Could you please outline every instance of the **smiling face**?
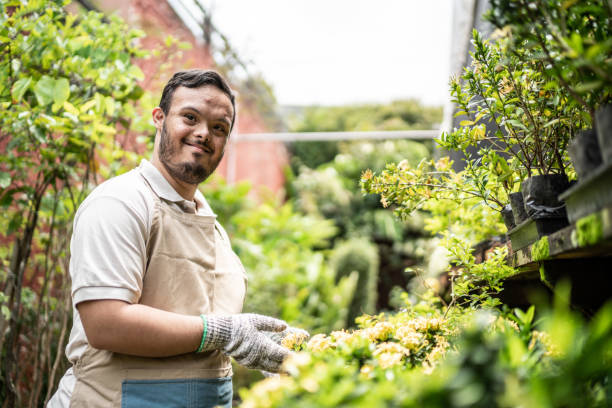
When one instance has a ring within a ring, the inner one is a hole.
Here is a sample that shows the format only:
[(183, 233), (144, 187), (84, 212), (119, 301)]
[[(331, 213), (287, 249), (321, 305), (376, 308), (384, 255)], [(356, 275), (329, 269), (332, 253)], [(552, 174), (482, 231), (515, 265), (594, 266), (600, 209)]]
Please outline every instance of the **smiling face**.
[(178, 87), (174, 92), (167, 116), (159, 107), (153, 110), (153, 117), (157, 130), (156, 140), (152, 161), (178, 192), (185, 188), (190, 190), (206, 179), (217, 167), (223, 156), (226, 143), (230, 133), (233, 109), (230, 99), (224, 92), (214, 86), (207, 85), (196, 88)]

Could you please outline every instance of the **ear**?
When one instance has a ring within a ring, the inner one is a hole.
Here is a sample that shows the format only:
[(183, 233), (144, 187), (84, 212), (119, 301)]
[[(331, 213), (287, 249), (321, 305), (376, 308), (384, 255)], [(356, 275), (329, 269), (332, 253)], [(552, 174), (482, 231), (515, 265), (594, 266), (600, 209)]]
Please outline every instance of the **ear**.
[(160, 107), (155, 107), (152, 111), (152, 116), (156, 129), (161, 130), (163, 126), (164, 118), (165, 120), (165, 115), (163, 111)]

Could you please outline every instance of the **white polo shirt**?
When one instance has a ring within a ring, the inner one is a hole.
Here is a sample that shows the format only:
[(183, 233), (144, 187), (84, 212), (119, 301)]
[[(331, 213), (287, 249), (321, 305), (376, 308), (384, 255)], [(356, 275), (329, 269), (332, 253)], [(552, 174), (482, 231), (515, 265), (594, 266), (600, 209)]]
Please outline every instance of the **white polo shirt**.
[[(82, 301), (110, 299), (136, 303), (140, 297), (146, 264), (146, 247), (150, 234), (155, 201), (145, 179), (160, 198), (179, 210), (200, 215), (215, 215), (199, 190), (195, 194), (194, 201), (187, 201), (180, 196), (157, 169), (148, 160), (142, 160), (138, 167), (122, 175), (112, 178), (96, 187), (83, 202), (76, 212), (71, 243), (70, 274), (72, 281), (73, 325), (65, 354), (73, 365), (85, 350), (88, 343), (76, 305)], [(49, 402), (48, 407), (68, 407), (70, 399), (76, 380), (70, 367), (60, 382), (57, 392)], [(230, 245), (226, 232), (219, 229), (226, 244)]]

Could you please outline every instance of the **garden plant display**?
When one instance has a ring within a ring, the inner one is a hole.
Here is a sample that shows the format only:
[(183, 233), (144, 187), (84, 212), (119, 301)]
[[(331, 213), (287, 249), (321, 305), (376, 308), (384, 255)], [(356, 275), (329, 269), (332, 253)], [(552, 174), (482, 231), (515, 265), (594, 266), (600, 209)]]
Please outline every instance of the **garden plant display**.
[[(514, 36), (490, 43), (474, 33), (473, 63), (460, 78), (452, 80), (452, 94), (461, 114), (465, 116), (458, 129), (444, 135), (439, 144), (446, 149), (460, 151), (466, 156), (463, 170), (453, 170), (453, 164), (446, 156), (436, 160), (424, 159), (418, 164), (402, 161), (388, 164), (382, 172), (365, 171), (361, 177), (363, 192), (379, 194), (382, 203), (406, 221), (417, 210), (429, 212), (426, 229), (440, 236), (451, 259), (450, 296), (441, 297), (429, 290), (404, 295), (405, 307), (392, 314), (358, 317), (359, 329), (314, 335), (306, 344), (288, 338), (284, 345), (298, 351), (285, 365), (288, 375), (266, 380), (241, 393), (245, 407), (340, 406), (369, 407), (607, 407), (612, 402), (612, 305), (606, 304), (588, 323), (569, 309), (569, 285), (562, 282), (555, 287), (553, 309), (542, 306), (511, 310), (501, 305), (497, 296), (503, 289), (503, 280), (517, 272), (507, 264), (505, 246), (490, 252), (481, 263), (476, 262), (471, 247), (480, 240), (504, 231), (499, 214), (512, 194), (529, 177), (552, 173), (576, 178), (567, 154), (567, 144), (579, 131), (592, 125), (593, 104), (607, 100), (610, 36), (600, 36), (609, 30), (610, 5), (604, 1), (588, 0), (581, 2), (494, 0), (492, 15), (502, 18), (508, 7)], [(519, 41), (523, 29), (551, 44), (545, 53), (536, 40), (528, 43)], [(532, 251), (538, 260), (549, 250), (544, 237)], [(568, 21), (563, 36), (548, 35), (560, 21)], [(529, 23), (531, 14), (545, 16), (536, 26)], [(500, 24), (502, 37), (511, 30)]]

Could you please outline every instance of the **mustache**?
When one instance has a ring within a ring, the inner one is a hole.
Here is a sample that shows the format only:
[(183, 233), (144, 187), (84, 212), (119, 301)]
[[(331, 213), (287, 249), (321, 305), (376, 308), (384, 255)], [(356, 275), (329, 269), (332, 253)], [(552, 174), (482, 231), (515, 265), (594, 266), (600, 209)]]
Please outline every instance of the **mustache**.
[(208, 140), (207, 138), (203, 140), (197, 139), (189, 140), (191, 139), (186, 139), (183, 141), (185, 144), (192, 145), (200, 147), (204, 150), (209, 153), (213, 153), (214, 151), (213, 147), (210, 145)]

